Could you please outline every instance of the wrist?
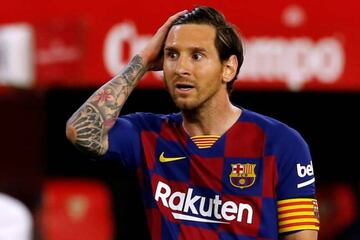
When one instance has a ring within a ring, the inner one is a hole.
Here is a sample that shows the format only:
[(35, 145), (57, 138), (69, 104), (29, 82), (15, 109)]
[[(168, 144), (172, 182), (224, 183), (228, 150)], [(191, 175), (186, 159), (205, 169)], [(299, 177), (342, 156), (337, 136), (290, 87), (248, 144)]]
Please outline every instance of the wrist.
[(148, 55), (145, 51), (141, 51), (138, 55), (142, 60), (143, 66), (147, 69), (151, 68), (150, 67), (150, 60), (149, 53)]

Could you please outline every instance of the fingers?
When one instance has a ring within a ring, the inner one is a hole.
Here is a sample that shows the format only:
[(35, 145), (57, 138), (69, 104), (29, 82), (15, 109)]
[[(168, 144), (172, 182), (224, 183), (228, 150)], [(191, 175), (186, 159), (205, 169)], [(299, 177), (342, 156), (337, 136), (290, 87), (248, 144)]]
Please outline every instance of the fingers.
[(188, 12), (187, 10), (183, 10), (183, 11), (178, 12), (168, 18), (168, 20), (162, 25), (151, 39), (145, 48), (141, 51), (140, 55), (141, 55), (144, 62), (144, 63), (148, 65), (150, 70), (154, 70), (154, 69), (158, 70), (162, 68), (162, 63), (161, 65), (162, 60), (161, 51), (167, 34), (174, 21), (180, 16)]
[(188, 12), (188, 10), (185, 10), (178, 12), (175, 14), (169, 17), (168, 19), (162, 27), (162, 29), (168, 29), (170, 27), (173, 22), (174, 21), (180, 16)]
[(166, 21), (171, 23), (178, 18), (180, 16), (188, 12), (188, 10), (183, 10), (179, 12), (178, 12), (175, 14), (169, 17), (170, 18)]

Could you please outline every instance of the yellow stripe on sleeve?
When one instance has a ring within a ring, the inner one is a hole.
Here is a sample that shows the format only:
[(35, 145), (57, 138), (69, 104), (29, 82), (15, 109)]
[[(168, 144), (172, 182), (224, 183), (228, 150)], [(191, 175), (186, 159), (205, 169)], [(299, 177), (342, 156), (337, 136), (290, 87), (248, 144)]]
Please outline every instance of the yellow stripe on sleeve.
[(319, 224), (320, 226), (319, 217), (319, 212), (317, 203), (317, 199), (303, 198), (296, 198), (292, 199), (287, 199), (278, 201), (278, 219), (279, 233), (283, 233), (288, 232), (302, 230), (319, 230)]

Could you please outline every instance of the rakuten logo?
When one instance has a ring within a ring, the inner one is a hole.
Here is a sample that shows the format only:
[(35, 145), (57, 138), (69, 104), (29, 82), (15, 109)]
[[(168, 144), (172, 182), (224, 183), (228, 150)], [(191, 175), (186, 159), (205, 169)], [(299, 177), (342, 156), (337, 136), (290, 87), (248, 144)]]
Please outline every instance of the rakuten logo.
[[(336, 38), (325, 36), (315, 41), (310, 37), (289, 38), (281, 37), (256, 37), (245, 39), (245, 58), (244, 65), (241, 69), (239, 79), (245, 81), (261, 82), (266, 81), (270, 82), (275, 81), (280, 81), (285, 82), (289, 89), (296, 91), (301, 89), (306, 83), (315, 78), (319, 81), (325, 84), (330, 84), (335, 82), (340, 79), (345, 67), (345, 54), (342, 43)], [(146, 44), (152, 35), (139, 35), (135, 24), (131, 22), (124, 22), (115, 25), (111, 28), (105, 39), (103, 53), (105, 66), (111, 76), (115, 75), (129, 63), (128, 58), (139, 52)], [(161, 80), (162, 76), (162, 72), (153, 72), (155, 79)]]
[[(228, 224), (232, 221), (242, 222), (245, 220), (247, 224), (253, 224), (253, 210), (250, 204), (236, 203), (232, 201), (222, 201), (219, 195), (215, 195), (214, 198), (206, 198), (206, 197), (193, 194), (193, 189), (189, 187), (186, 193), (178, 191), (173, 192), (169, 185), (160, 181), (157, 184), (155, 195), (155, 199), (157, 202), (161, 201), (162, 205), (173, 210), (172, 214), (175, 219), (192, 221), (214, 223)], [(192, 215), (199, 215), (197, 217)], [(204, 208), (208, 205), (207, 209)]]

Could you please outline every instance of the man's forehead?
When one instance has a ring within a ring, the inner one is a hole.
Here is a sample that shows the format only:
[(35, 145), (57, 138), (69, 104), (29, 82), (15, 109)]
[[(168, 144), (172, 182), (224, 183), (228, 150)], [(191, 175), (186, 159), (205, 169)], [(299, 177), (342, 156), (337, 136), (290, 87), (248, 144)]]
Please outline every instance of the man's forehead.
[(165, 46), (172, 47), (177, 47), (190, 45), (205, 44), (214, 44), (216, 32), (215, 28), (213, 26), (206, 24), (182, 24), (180, 25), (176, 25), (171, 28), (168, 34), (165, 42)]

